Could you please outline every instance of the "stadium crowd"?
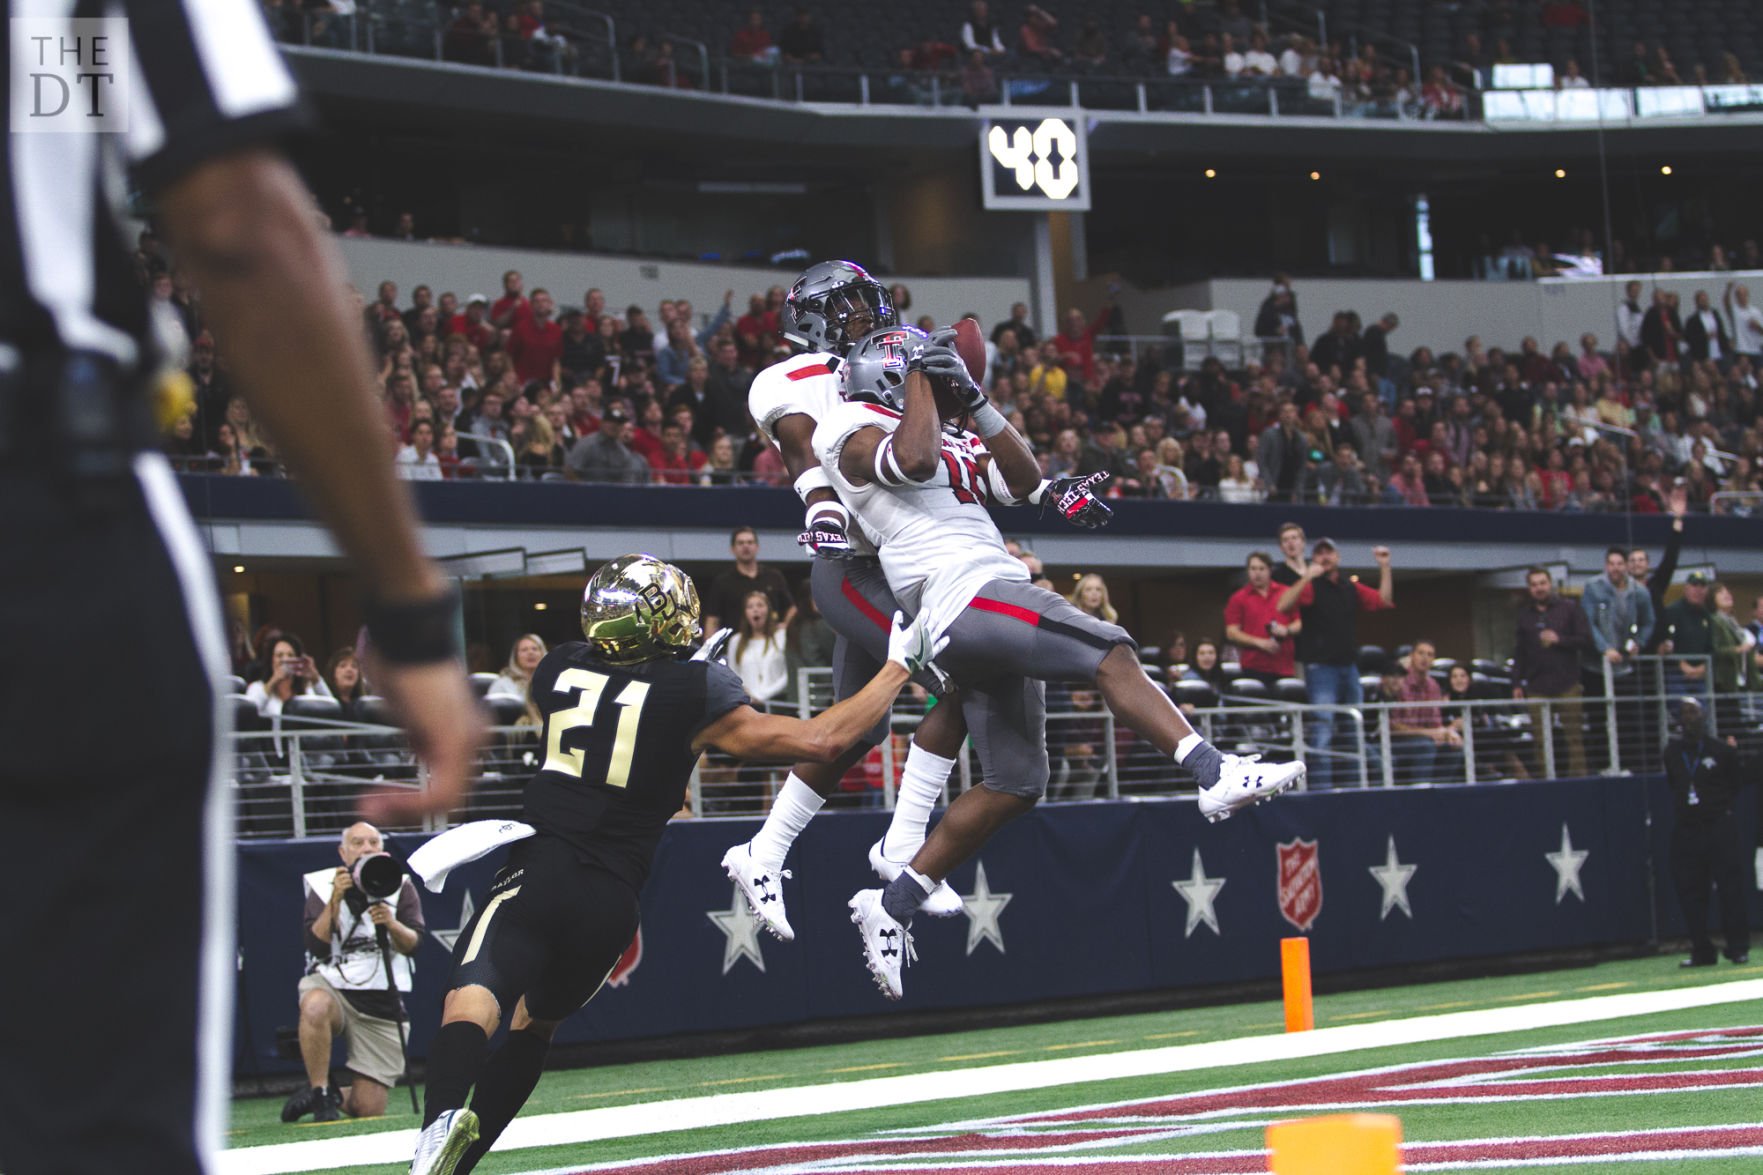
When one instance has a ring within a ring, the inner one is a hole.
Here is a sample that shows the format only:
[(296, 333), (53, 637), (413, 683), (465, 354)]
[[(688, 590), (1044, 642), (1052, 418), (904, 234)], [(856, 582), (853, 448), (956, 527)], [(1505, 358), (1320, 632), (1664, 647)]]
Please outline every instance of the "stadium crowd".
[(1749, 76), (1735, 44), (1686, 43), (1618, 13), (1595, 52), (1588, 8), (1578, 0), (1435, 6), (1395, 34), (1352, 24), (1318, 27), (1315, 7), (1230, 1), (1155, 9), (1131, 2), (1097, 4), (972, 0), (932, 17), (876, 25), (863, 15), (844, 12), (830, 22), (813, 5), (760, 4), (702, 14), (724, 25), (720, 35), (694, 26), (693, 13), (681, 13), (672, 26), (645, 7), (608, 3), (622, 44), (610, 46), (605, 19), (544, 0), (316, 0), (262, 0), (276, 37), (287, 42), (439, 57), (456, 63), (569, 74), (609, 72), (613, 53), (624, 81), (674, 88), (741, 87), (740, 70), (863, 65), (875, 71), (874, 100), (996, 102), (1007, 85), (1013, 100), (1030, 100), (1054, 79), (1096, 77), (1211, 83), (1220, 110), (1271, 86), (1286, 91), (1280, 109), (1301, 112), (1318, 105), (1356, 116), (1449, 119), (1466, 117), (1469, 92), (1489, 87), (1494, 66), (1549, 63), (1556, 88), (1744, 84)]
[[(1335, 311), (1326, 331), (1306, 336), (1290, 279), (1278, 275), (1254, 323), (1264, 357), (1231, 371), (1216, 356), (1188, 364), (1173, 346), (1136, 355), (1113, 340), (1125, 330), (1116, 308), (1067, 311), (1057, 332), (1043, 339), (1020, 303), (989, 326), (988, 393), (1037, 449), (1049, 476), (1109, 471), (1111, 497), (1601, 512), (1661, 512), (1670, 489), (1681, 485), (1693, 510), (1748, 510), (1763, 481), (1758, 415), (1763, 316), (1741, 284), (1695, 294), (1695, 306), (1680, 307), (1674, 294), (1629, 282), (1607, 346), (1592, 323), (1575, 345), (1524, 338), (1511, 350), (1469, 335), (1460, 352), (1397, 351), (1400, 317), (1389, 312), (1367, 327), (1355, 310)], [(619, 310), (598, 287), (569, 307), (508, 270), (495, 297), (381, 283), (360, 313), (379, 363), (391, 457), (408, 479), (484, 477), (671, 485), (784, 485), (784, 465), (747, 416), (746, 393), (755, 372), (789, 353), (778, 327), (782, 284), (702, 311), (683, 298)], [(203, 320), (200, 296), (169, 267), (155, 237), (144, 233), (136, 261), (157, 302), (188, 336), (193, 404), (175, 423), (166, 447), (180, 469), (247, 476), (278, 473), (274, 448), (231, 388), (222, 351)], [(902, 321), (944, 326), (912, 311), (910, 290), (893, 287)]]

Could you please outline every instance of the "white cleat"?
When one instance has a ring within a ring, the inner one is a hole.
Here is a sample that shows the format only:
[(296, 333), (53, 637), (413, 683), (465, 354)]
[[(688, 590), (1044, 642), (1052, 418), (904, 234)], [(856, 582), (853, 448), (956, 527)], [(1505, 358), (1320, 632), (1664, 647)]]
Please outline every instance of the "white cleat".
[[(922, 911), (931, 917), (950, 917), (963, 912), (964, 906), (961, 896), (944, 881), (940, 883), (920, 905)], [(887, 858), (883, 850), (884, 838), (871, 845), (868, 856), (873, 870), (884, 883), (890, 883), (902, 873), (906, 863)]]
[(904, 966), (917, 960), (911, 933), (891, 917), (881, 905), (882, 891), (878, 889), (862, 890), (850, 900), (851, 920), (858, 927), (863, 940), (865, 962), (879, 990), (889, 1000), (899, 1000), (903, 997), (902, 970)]
[(1198, 794), (1199, 811), (1209, 822), (1215, 823), (1225, 819), (1241, 808), (1263, 802), (1303, 781), (1306, 776), (1306, 766), (1301, 762), (1271, 764), (1261, 763), (1259, 755), (1241, 756), (1225, 754), (1218, 781)]
[(463, 1108), (444, 1112), (419, 1135), (416, 1152), (409, 1169), (409, 1175), (452, 1175), (460, 1161), (479, 1136), (478, 1118), (472, 1110)]
[(728, 877), (734, 882), (746, 899), (750, 908), (775, 938), (786, 942), (793, 941), (794, 934), (786, 915), (780, 880), (793, 876), (790, 871), (770, 869), (751, 855), (750, 842), (730, 847), (722, 860), (722, 865)]

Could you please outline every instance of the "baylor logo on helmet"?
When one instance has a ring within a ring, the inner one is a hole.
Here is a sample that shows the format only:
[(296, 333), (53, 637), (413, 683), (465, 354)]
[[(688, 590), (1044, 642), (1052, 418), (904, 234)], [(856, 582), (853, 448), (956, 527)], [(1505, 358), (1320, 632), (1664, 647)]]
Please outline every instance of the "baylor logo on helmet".
[(647, 583), (638, 589), (636, 595), (636, 607), (640, 615), (650, 620), (666, 620), (678, 612), (678, 605), (658, 583)]

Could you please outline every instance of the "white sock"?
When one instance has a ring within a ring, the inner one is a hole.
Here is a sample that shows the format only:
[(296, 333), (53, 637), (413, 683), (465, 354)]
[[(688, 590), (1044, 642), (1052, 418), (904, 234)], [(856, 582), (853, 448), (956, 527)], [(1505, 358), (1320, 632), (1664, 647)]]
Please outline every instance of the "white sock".
[(789, 850), (800, 833), (824, 804), (825, 798), (814, 791), (792, 771), (778, 793), (762, 827), (749, 843), (753, 856), (769, 868), (781, 870)]
[(1196, 732), (1192, 732), (1178, 742), (1174, 755), (1175, 760), (1178, 764), (1183, 763), (1189, 754), (1204, 742), (1203, 736)]
[(905, 762), (891, 823), (883, 839), (883, 855), (894, 861), (910, 860), (925, 841), (929, 818), (956, 764), (954, 759), (946, 758), (924, 748), (914, 741)]

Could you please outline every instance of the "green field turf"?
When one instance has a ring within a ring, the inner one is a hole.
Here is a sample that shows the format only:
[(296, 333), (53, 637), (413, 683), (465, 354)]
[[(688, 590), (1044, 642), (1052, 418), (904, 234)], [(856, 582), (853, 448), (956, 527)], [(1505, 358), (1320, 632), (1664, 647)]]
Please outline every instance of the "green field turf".
[[(773, 1051), (557, 1071), (547, 1074), (525, 1112), (530, 1115), (739, 1091), (762, 1090), (919, 1073), (927, 1074), (924, 1103), (566, 1146), (524, 1149), (488, 1158), (479, 1171), (512, 1172), (764, 1144), (857, 1137), (872, 1132), (1210, 1089), (1308, 1078), (1415, 1061), (1485, 1056), (1500, 1051), (1644, 1033), (1763, 1023), (1763, 1006), (1740, 1004), (1505, 1035), (1460, 1039), (1252, 1066), (1236, 1066), (973, 1098), (961, 1098), (961, 1069), (1273, 1034), (1283, 1029), (1282, 1009), (1275, 1001)], [(1407, 1141), (1561, 1134), (1759, 1121), (1762, 1102), (1755, 1087), (1537, 1101), (1401, 1107)], [(1318, 1028), (1623, 993), (1665, 990), (1760, 975), (1763, 966), (1679, 972), (1673, 955), (1550, 972), (1393, 988), (1318, 997)], [(244, 1147), (414, 1126), (403, 1090), (395, 1091), (390, 1115), (381, 1120), (287, 1127), (277, 1120), (280, 1098), (236, 1100), (230, 1146)], [(1171, 1143), (1167, 1139), (1109, 1149), (1109, 1155), (1259, 1148), (1263, 1117), (1251, 1125)], [(1684, 1159), (1665, 1164), (1624, 1164), (1674, 1172), (1763, 1170), (1763, 1155), (1728, 1159)], [(1722, 1058), (1700, 1067), (1715, 1069), (1756, 1063)], [(1578, 1072), (1589, 1077), (1621, 1068), (1592, 1067)], [(355, 1170), (392, 1173), (402, 1167), (378, 1165)], [(780, 1113), (791, 1104), (780, 1094)]]

